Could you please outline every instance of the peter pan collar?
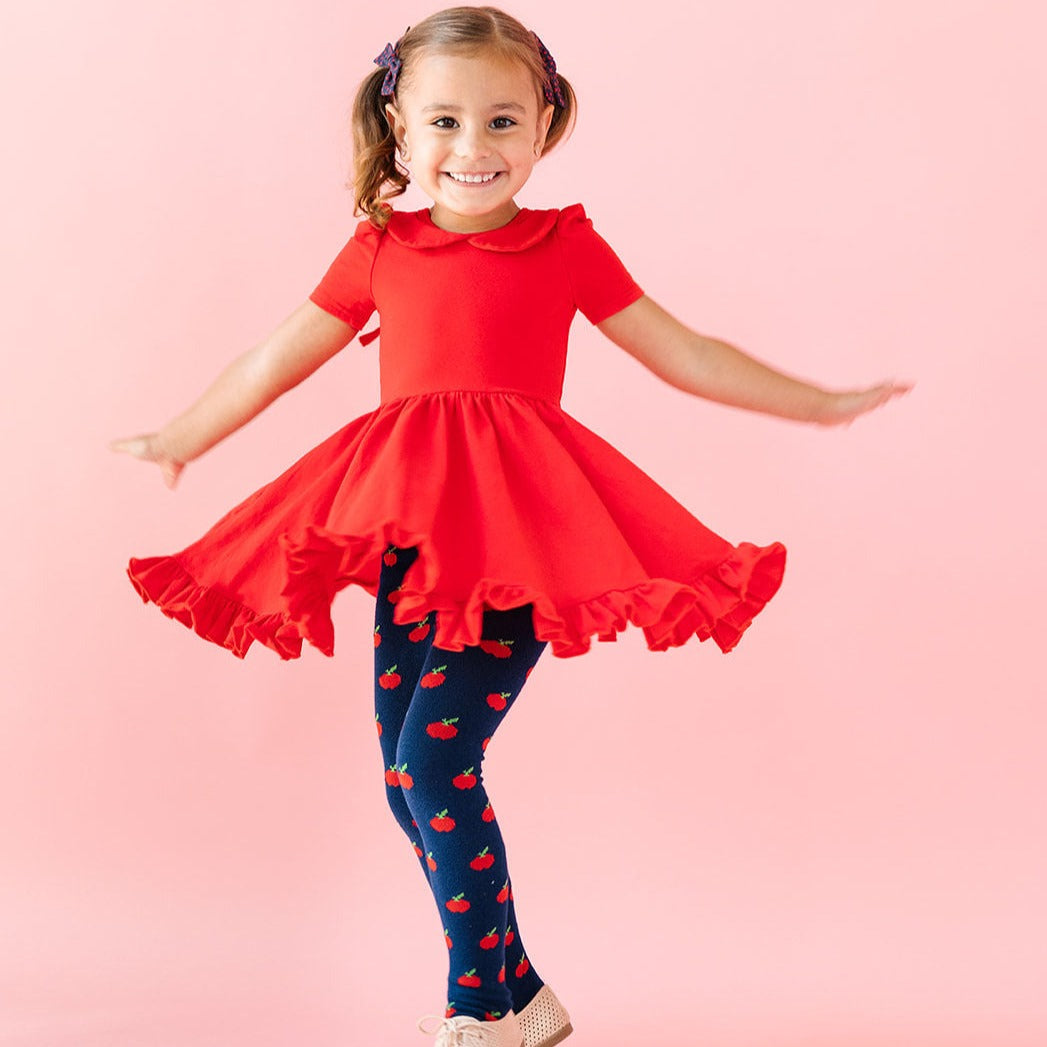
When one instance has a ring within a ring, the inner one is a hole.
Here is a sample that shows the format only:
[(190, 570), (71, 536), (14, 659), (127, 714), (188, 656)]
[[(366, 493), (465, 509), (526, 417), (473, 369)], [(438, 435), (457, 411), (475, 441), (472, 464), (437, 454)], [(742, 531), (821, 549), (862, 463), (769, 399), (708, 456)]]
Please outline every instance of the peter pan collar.
[(393, 212), (385, 227), (386, 232), (398, 243), (415, 248), (436, 248), (465, 240), (477, 247), (492, 251), (509, 252), (522, 251), (533, 246), (545, 238), (556, 224), (559, 213), (558, 209), (538, 210), (522, 208), (507, 224), (496, 229), (474, 233), (463, 233), (444, 230), (433, 223), (427, 208), (412, 212)]

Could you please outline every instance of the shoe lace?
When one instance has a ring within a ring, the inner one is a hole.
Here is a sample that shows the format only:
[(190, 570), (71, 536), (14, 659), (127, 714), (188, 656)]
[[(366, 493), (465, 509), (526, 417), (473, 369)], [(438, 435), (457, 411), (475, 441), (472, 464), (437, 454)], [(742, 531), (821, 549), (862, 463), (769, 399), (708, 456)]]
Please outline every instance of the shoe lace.
[[(462, 1015), (451, 1018), (435, 1015), (426, 1015), (418, 1021), (418, 1028), (429, 1036), (438, 1032), (437, 1047), (485, 1047), (483, 1028), (483, 1023), (473, 1017)], [(439, 1023), (435, 1028), (425, 1028), (424, 1023), (433, 1020)]]

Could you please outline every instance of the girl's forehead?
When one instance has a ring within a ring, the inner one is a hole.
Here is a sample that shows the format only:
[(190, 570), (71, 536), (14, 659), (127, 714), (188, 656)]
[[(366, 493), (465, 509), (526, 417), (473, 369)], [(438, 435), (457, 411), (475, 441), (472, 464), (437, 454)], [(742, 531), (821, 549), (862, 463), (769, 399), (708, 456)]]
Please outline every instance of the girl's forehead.
[(414, 59), (404, 83), (404, 92), (414, 102), (421, 104), (494, 101), (503, 102), (515, 101), (523, 105), (536, 105), (536, 88), (530, 71), (521, 61), (493, 52), (464, 53), (458, 52), (426, 51)]

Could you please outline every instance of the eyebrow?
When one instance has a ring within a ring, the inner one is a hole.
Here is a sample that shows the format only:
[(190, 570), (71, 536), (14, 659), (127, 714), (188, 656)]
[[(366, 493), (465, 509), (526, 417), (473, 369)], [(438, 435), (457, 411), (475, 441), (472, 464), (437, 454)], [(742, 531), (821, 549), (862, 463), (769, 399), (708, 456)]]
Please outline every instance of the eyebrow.
[[(497, 111), (510, 111), (526, 113), (526, 108), (516, 102), (503, 102), (492, 106), (491, 109)], [(447, 103), (437, 103), (423, 107), (422, 112), (425, 113), (436, 111), (459, 111), (461, 107)]]

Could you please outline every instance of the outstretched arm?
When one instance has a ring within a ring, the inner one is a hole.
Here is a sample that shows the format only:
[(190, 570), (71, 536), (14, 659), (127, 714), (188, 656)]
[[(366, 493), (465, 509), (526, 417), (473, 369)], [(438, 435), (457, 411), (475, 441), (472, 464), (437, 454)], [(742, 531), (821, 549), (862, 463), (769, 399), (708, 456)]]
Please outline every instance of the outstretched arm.
[(776, 371), (728, 343), (701, 335), (683, 325), (646, 295), (597, 325), (604, 334), (672, 386), (713, 401), (786, 418), (826, 425), (848, 424), (856, 417), (911, 389), (911, 384), (887, 381), (865, 389), (833, 392)]
[(173, 488), (184, 465), (200, 455), (245, 424), (286, 391), (298, 384), (351, 341), (357, 332), (352, 326), (326, 312), (307, 299), (263, 341), (234, 360), (215, 380), (193, 405), (158, 431), (112, 442), (110, 447), (159, 464), (168, 486)]

